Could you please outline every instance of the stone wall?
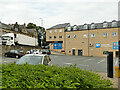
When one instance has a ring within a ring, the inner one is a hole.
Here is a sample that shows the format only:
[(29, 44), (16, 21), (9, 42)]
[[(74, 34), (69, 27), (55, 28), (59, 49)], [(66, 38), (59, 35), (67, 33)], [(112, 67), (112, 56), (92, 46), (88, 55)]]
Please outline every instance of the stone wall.
[(35, 47), (31, 46), (20, 46), (18, 45), (14, 46), (2, 45), (0, 47), (1, 47), (0, 54), (1, 52), (3, 56), (4, 55), (6, 51), (7, 52), (10, 50), (16, 49), (14, 50), (18, 49), (22, 49), (25, 53), (29, 50), (34, 49), (42, 49), (38, 46)]

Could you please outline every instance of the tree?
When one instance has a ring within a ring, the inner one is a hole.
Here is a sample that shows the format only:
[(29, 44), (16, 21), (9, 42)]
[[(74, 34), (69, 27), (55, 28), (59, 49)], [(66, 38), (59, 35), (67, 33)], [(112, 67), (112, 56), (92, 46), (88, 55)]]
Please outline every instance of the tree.
[(36, 24), (30, 23), (28, 23), (26, 28), (30, 29), (35, 28), (36, 28)]

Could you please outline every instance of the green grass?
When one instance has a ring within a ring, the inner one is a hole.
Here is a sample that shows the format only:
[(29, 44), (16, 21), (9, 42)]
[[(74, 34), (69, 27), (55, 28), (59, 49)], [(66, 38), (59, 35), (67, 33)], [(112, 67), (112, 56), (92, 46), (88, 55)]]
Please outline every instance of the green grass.
[(22, 65), (18, 65), (11, 63), (13, 64), (4, 65), (3, 63), (2, 68), (2, 88), (79, 88), (77, 89), (84, 88), (112, 88), (110, 80), (101, 78), (100, 77), (98, 74), (93, 73), (89, 71), (84, 71), (79, 68), (75, 66), (65, 67), (58, 66), (52, 65), (54, 66), (37, 65), (32, 65), (26, 64)]

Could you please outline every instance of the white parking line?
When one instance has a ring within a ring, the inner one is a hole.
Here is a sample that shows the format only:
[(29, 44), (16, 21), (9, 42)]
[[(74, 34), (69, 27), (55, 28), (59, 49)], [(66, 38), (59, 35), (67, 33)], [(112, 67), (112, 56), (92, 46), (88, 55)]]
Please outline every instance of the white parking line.
[(118, 60), (116, 60), (115, 65), (116, 66), (118, 62)]
[(99, 60), (98, 64), (106, 60), (104, 59), (100, 61)]
[(89, 65), (86, 65), (80, 64), (78, 65), (85, 66), (89, 67)]
[(65, 63), (63, 64), (67, 64), (71, 65), (73, 63)]

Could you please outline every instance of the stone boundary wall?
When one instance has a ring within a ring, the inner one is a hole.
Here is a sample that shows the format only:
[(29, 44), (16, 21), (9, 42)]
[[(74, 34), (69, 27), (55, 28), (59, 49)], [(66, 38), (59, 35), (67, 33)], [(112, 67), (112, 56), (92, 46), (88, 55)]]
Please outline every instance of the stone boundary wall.
[[(25, 53), (29, 50), (34, 49), (41, 49), (41, 47), (37, 46), (27, 46), (17, 45), (13, 46), (7, 45), (0, 45), (0, 46), (2, 49), (0, 52), (1, 53), (2, 53), (3, 56), (5, 53), (6, 52), (10, 51), (8, 50), (13, 50), (22, 49)], [(3, 52), (1, 52), (1, 51), (2, 51)]]

